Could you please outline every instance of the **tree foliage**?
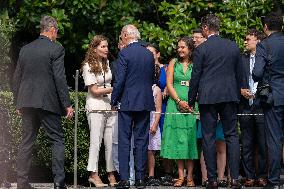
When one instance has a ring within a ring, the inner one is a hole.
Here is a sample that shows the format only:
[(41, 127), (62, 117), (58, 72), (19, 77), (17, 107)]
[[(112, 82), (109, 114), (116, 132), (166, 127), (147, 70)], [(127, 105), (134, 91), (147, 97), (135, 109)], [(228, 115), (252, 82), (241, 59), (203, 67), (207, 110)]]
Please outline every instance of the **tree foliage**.
[(243, 40), (245, 33), (248, 28), (254, 28), (261, 29), (260, 17), (277, 8), (284, 0), (218, 0), (216, 1), (208, 0), (144, 0), (62, 0), (9, 0), (9, 4), (8, 9), (16, 23), (18, 33), (20, 33), (20, 40), (28, 42), (38, 35), (40, 17), (45, 14), (51, 15), (57, 18), (59, 25), (59, 40), (66, 49), (66, 61), (67, 75), (69, 82), (73, 83), (73, 73), (79, 68), (82, 61), (90, 40), (95, 34), (103, 34), (109, 38), (111, 53), (114, 56), (117, 52), (117, 43), (121, 28), (126, 24), (133, 23), (138, 26), (141, 32), (143, 40), (158, 44), (166, 61), (174, 55), (176, 46), (176, 42), (179, 37), (186, 35), (191, 35), (193, 29), (199, 26), (201, 17), (208, 13), (215, 13), (219, 15), (222, 22), (220, 34), (237, 42), (240, 47), (243, 48)]
[(12, 35), (15, 29), (12, 20), (9, 19), (7, 12), (2, 11), (4, 12), (0, 12), (0, 90), (9, 90), (9, 85), (11, 69), (11, 65), (12, 65), (9, 52), (11, 43)]

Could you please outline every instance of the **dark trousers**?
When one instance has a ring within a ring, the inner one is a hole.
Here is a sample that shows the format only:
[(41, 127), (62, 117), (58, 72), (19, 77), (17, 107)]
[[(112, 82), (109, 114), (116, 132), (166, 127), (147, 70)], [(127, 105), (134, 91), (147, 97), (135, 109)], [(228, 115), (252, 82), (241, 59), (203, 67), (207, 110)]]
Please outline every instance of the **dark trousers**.
[(64, 166), (64, 150), (65, 152), (63, 129), (61, 125), (61, 116), (41, 109), (29, 108), (23, 109), (22, 124), (22, 141), (20, 145), (18, 154), (17, 163), (17, 183), (18, 187), (25, 187), (29, 182), (28, 175), (30, 170), (32, 159), (32, 152), (33, 148), (40, 126), (42, 126), (46, 133), (49, 138), (52, 145), (52, 169), (54, 178), (54, 182), (59, 184), (63, 186), (65, 177)]
[(202, 146), (206, 165), (207, 171), (208, 181), (216, 181), (217, 179), (216, 171), (217, 167), (216, 158), (216, 148), (215, 144), (216, 134), (216, 128), (217, 124), (218, 114), (220, 115), (220, 119), (223, 126), (223, 130), (225, 138), (227, 150), (229, 166), (232, 179), (237, 179), (239, 175), (239, 166), (240, 154), (239, 139), (237, 131), (237, 104), (234, 102), (223, 102), (225, 103), (209, 104), (205, 104), (199, 105), (200, 117), (202, 127), (203, 141)]
[(145, 175), (145, 170), (147, 166), (147, 155), (149, 135), (150, 115), (150, 111), (136, 111), (138, 112), (130, 111), (118, 111), (118, 149), (119, 171), (121, 180), (129, 180), (129, 167), (130, 153), (132, 130), (133, 126), (134, 140), (134, 154), (135, 176), (136, 180), (143, 180)]
[[(246, 178), (250, 179), (261, 178), (267, 178), (267, 171), (266, 167), (267, 163), (267, 156), (266, 152), (267, 152), (266, 148), (265, 135), (264, 116), (259, 116), (255, 115), (255, 116), (250, 115), (248, 116), (241, 116), (239, 117), (241, 133), (242, 149), (242, 163)], [(261, 114), (263, 113), (262, 109), (253, 106), (247, 109), (243, 109), (240, 113), (247, 114)], [(255, 149), (257, 149), (256, 153), (257, 161), (257, 165), (255, 163)], [(256, 166), (257, 166), (257, 173), (256, 170)]]
[(282, 153), (283, 136), (284, 122), (284, 106), (271, 106), (273, 107), (269, 107), (263, 108), (264, 114), (266, 139), (268, 151), (268, 182), (271, 184), (279, 184), (280, 182), (281, 165)]

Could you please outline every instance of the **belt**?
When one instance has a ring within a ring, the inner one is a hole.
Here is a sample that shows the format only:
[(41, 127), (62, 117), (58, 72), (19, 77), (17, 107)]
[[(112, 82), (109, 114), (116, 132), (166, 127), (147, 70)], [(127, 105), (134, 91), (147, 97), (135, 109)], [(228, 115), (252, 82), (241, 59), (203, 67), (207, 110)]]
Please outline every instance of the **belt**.
[(181, 86), (185, 86), (189, 87), (189, 83), (191, 82), (188, 81), (182, 81), (180, 82)]

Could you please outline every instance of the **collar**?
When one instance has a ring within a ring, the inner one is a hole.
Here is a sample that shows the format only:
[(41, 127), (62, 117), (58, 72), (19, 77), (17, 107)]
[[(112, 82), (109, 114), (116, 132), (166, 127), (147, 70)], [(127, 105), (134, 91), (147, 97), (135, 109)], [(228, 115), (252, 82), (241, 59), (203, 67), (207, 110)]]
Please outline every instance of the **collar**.
[(212, 34), (208, 35), (207, 39), (208, 39), (213, 36), (218, 36), (220, 34), (217, 33)]
[(50, 38), (44, 35), (40, 35), (39, 38), (42, 39), (46, 39), (50, 41), (52, 41)]
[(274, 32), (270, 34), (267, 38), (273, 37), (276, 36), (281, 36), (282, 34), (282, 32)]
[(134, 40), (132, 41), (131, 41), (127, 44), (129, 45), (133, 43), (138, 42), (138, 40)]

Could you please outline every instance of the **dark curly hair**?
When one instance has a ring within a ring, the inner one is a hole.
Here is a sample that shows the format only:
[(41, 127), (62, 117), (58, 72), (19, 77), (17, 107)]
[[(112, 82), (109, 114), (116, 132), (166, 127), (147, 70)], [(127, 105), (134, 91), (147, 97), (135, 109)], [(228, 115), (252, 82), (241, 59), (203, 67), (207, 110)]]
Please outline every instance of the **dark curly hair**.
[(99, 46), (102, 41), (108, 41), (108, 40), (105, 36), (99, 35), (95, 35), (89, 45), (89, 47), (84, 60), (82, 63), (82, 67), (87, 63), (89, 64), (90, 68), (90, 72), (91, 72), (97, 75), (102, 73), (102, 71), (107, 72), (108, 72), (107, 58), (102, 59), (102, 66), (101, 66), (99, 61), (98, 60), (99, 57), (98, 56), (96, 53), (95, 49)]
[(185, 42), (185, 43), (188, 48), (190, 52), (189, 59), (189, 61), (192, 61), (192, 54), (194, 50), (194, 42), (192, 38), (193, 37), (186, 36), (184, 36), (178, 39), (178, 42), (182, 41)]

